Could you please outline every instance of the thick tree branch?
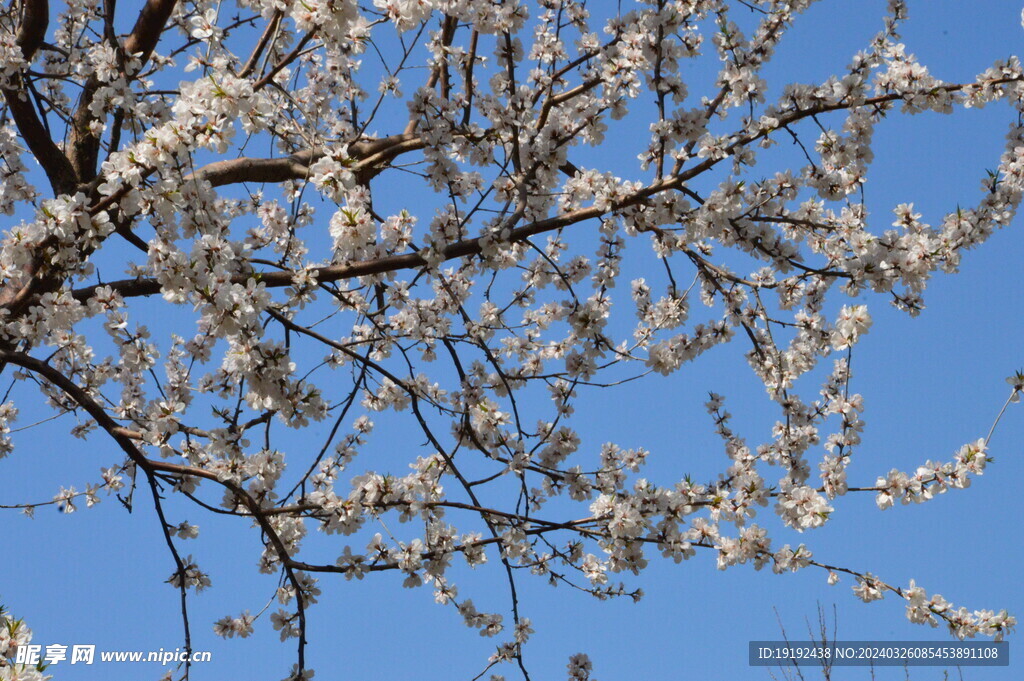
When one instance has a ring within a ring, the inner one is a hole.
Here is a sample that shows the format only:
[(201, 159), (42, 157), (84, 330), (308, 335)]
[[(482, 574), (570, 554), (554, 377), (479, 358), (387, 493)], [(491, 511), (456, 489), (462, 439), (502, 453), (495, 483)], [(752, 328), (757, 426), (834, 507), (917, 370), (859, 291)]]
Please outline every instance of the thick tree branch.
[[(305, 179), (309, 176), (309, 167), (325, 155), (322, 150), (305, 150), (286, 157), (257, 159), (253, 158), (240, 158), (210, 163), (185, 178), (186, 180), (207, 181), (214, 187), (240, 183), (273, 183)], [(354, 162), (351, 168), (359, 183), (364, 184), (382, 171), (386, 164), (401, 154), (425, 147), (422, 138), (407, 133), (379, 139), (363, 140), (349, 146), (349, 155)]]
[(309, 166), (319, 154), (311, 152), (301, 152), (287, 157), (255, 159), (251, 158), (243, 158), (214, 162), (201, 168), (185, 178), (192, 180), (209, 182), (214, 187), (240, 183), (274, 183), (305, 178), (309, 172)]
[[(55, 193), (59, 194), (71, 192), (75, 185), (75, 176), (72, 168), (63, 152), (57, 147), (32, 104), (24, 87), (4, 88), (3, 94), (15, 124), (25, 142), (44, 170)], [(48, 25), (49, 11), (47, 0), (26, 0), (22, 7), (21, 21), (16, 39), (26, 63), (30, 63), (37, 50), (44, 41)]]
[(124, 43), (125, 52), (130, 55), (136, 55), (140, 61), (140, 68), (147, 63), (153, 52), (176, 4), (176, 0), (148, 0), (140, 13), (131, 33)]
[(3, 94), (20, 135), (46, 174), (53, 191), (56, 195), (72, 193), (76, 186), (76, 176), (73, 168), (64, 154), (54, 143), (23, 88), (18, 89), (4, 89)]
[(23, 3), (19, 28), (16, 38), (16, 43), (21, 49), (23, 57), (26, 63), (30, 63), (36, 51), (43, 43), (48, 25), (49, 13), (48, 0), (27, 0)]

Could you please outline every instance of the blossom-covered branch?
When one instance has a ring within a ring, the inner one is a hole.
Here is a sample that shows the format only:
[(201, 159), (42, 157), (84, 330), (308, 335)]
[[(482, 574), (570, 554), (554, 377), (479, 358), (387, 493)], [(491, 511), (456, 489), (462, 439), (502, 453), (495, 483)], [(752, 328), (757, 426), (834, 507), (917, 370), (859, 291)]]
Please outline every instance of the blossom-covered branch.
[[(70, 435), (91, 441), (101, 477), (78, 488), (56, 481), (52, 501), (3, 503), (27, 512), (44, 503), (70, 513), (115, 493), (130, 508), (136, 483), (148, 487), (180, 599), (186, 650), (191, 648), (190, 593), (212, 586), (201, 551), (180, 551), (200, 530), (169, 498), (210, 519), (250, 526), (261, 536), (260, 571), (280, 577), (269, 625), (298, 644), (290, 679), (307, 679), (307, 613), (322, 592), (318, 578), (362, 580), (397, 571), (407, 587), (425, 587), (480, 636), (501, 638), (484, 671), (509, 663), (530, 679), (526, 643), (534, 632), (518, 584), (530, 574), (604, 599), (644, 593), (634, 582), (655, 554), (680, 564), (703, 550), (723, 569), (746, 564), (779, 572), (817, 566), (833, 584), (846, 573), (865, 602), (897, 593), (912, 623), (945, 624), (955, 636), (1004, 636), (1016, 623), (1007, 611), (958, 608), (915, 585), (892, 586), (861, 566), (838, 566), (780, 538), (824, 528), (852, 492), (872, 492), (881, 508), (930, 499), (988, 470), (991, 433), (962, 447), (948, 463), (927, 462), (911, 474), (874, 466), (861, 441), (865, 400), (852, 370), (859, 340), (877, 329), (869, 309), (878, 300), (917, 316), (932, 276), (957, 271), (963, 254), (1012, 221), (1024, 194), (1024, 71), (1017, 57), (1002, 59), (967, 82), (942, 81), (908, 51), (899, 34), (907, 7), (893, 0), (876, 36), (840, 72), (816, 84), (768, 84), (766, 66), (809, 0), (643, 0), (630, 7), (568, 0), (189, 1), (149, 0), (125, 18), (112, 1), (68, 0), (57, 9), (29, 0), (0, 11), (0, 212), (10, 216), (0, 241), (0, 368), (16, 380), (0, 408), (0, 458), (28, 446), (12, 426), (20, 409), (40, 403), (61, 418), (33, 420), (32, 430), (74, 421)], [(703, 482), (644, 473), (648, 460), (662, 455), (637, 443), (606, 442), (573, 418), (578, 401), (666, 375), (671, 381), (715, 347), (737, 341), (778, 416), (766, 441), (751, 445), (733, 426), (723, 395), (709, 394), (709, 429), (721, 438), (722, 470)], [(864, 198), (875, 130), (896, 116), (950, 114), (987, 105), (1002, 106), (1010, 128), (974, 207), (936, 205), (934, 225), (910, 202), (893, 206), (892, 218), (869, 217)], [(460, 587), (465, 568), (489, 563), (507, 597), (506, 612), (483, 612)], [(210, 623), (222, 637), (248, 637), (270, 604)], [(692, 62), (717, 74), (705, 93), (686, 80)], [(373, 422), (383, 411), (405, 425), (381, 437)], [(591, 662), (575, 655), (569, 676), (587, 679)], [(1015, 375), (1008, 404), (1024, 389)]]

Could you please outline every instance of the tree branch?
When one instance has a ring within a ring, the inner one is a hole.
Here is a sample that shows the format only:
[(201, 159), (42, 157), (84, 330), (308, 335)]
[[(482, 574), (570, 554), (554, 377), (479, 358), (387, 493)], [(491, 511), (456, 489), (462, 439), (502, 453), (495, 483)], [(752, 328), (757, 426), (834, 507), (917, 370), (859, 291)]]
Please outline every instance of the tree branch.
[[(306, 179), (311, 165), (324, 156), (323, 150), (304, 150), (286, 157), (257, 159), (244, 157), (211, 163), (186, 176), (185, 180), (208, 181), (214, 187), (246, 182), (261, 183), (273, 183)], [(351, 168), (359, 183), (364, 184), (382, 171), (387, 163), (403, 153), (425, 147), (422, 138), (407, 134), (399, 134), (380, 139), (362, 140), (349, 146), (349, 155), (355, 162)]]
[[(103, 118), (94, 115), (91, 108), (92, 101), (100, 86), (100, 81), (95, 75), (91, 75), (84, 85), (74, 117), (69, 146), (70, 161), (76, 175), (80, 182), (87, 183), (96, 176), (100, 142), (100, 137), (92, 131), (93, 121)], [(124, 43), (124, 54), (138, 57), (140, 69), (147, 63), (176, 4), (176, 0), (148, 0), (139, 15), (131, 33)]]
[(64, 154), (54, 143), (23, 88), (17, 89), (4, 89), (3, 94), (19, 133), (45, 173), (55, 194), (68, 194), (73, 192), (77, 183), (74, 169)]
[[(579, 209), (559, 216), (537, 221), (511, 230), (507, 242), (512, 243), (522, 241), (532, 236), (556, 230), (588, 219), (597, 218), (609, 212), (640, 203), (650, 196), (678, 185), (677, 179), (666, 179), (632, 195), (624, 201), (609, 209), (589, 208)], [(317, 279), (321, 282), (328, 282), (427, 266), (426, 258), (419, 251), (347, 264), (317, 268)], [(71, 293), (75, 298), (83, 301), (93, 296), (100, 286), (108, 286), (124, 297), (137, 297), (157, 294), (161, 290), (158, 280), (150, 278), (136, 278), (116, 281), (77, 289)], [(476, 237), (452, 243), (441, 250), (443, 261), (479, 254), (493, 237)], [(250, 279), (254, 279), (269, 288), (289, 286), (293, 283), (294, 272), (286, 270), (273, 272), (255, 272), (232, 277), (234, 283), (245, 283)], [(517, 211), (506, 219), (506, 226), (514, 225), (522, 216), (522, 211)]]
[(214, 187), (232, 184), (249, 182), (260, 183), (274, 183), (305, 178), (309, 171), (309, 165), (322, 154), (306, 151), (285, 157), (256, 159), (250, 158), (240, 158), (210, 163), (185, 178), (186, 180), (207, 181)]
[[(66, 157), (52, 140), (47, 130), (28, 97), (24, 87), (4, 88), (3, 94), (18, 131), (44, 170), (55, 193), (59, 194), (71, 192), (75, 186), (74, 172)], [(30, 63), (35, 53), (44, 41), (48, 25), (49, 11), (47, 0), (26, 0), (22, 6), (22, 14), (16, 41), (21, 50), (26, 63)]]
[(126, 53), (130, 55), (138, 55), (140, 62), (140, 68), (148, 62), (159, 40), (163, 30), (176, 4), (176, 0), (148, 0), (140, 13), (131, 33), (125, 42), (124, 48)]
[(19, 28), (16, 38), (16, 43), (21, 49), (23, 57), (26, 63), (30, 63), (36, 51), (43, 43), (48, 25), (49, 11), (47, 0), (27, 0), (22, 5), (22, 11)]

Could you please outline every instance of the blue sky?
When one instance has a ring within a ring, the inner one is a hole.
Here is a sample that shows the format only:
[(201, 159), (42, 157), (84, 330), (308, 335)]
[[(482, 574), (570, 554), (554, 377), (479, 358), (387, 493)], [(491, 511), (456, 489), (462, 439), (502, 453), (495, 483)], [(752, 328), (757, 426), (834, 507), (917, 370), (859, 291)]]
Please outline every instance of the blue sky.
[[(896, 597), (865, 605), (852, 595), (850, 577), (831, 587), (820, 569), (778, 576), (743, 565), (720, 573), (706, 551), (680, 566), (652, 555), (649, 569), (626, 583), (645, 589), (643, 601), (601, 601), (524, 575), (519, 581), (521, 608), (537, 632), (523, 653), (535, 679), (562, 678), (569, 654), (589, 652), (597, 679), (768, 679), (767, 670), (747, 667), (746, 642), (779, 637), (780, 621), (792, 638), (803, 638), (820, 605), (837, 618), (840, 640), (948, 640), (946, 632), (909, 624)], [(850, 468), (851, 483), (868, 485), (892, 468), (911, 471), (927, 459), (948, 460), (961, 444), (984, 436), (1008, 393), (1004, 378), (1024, 365), (1020, 347), (1024, 301), (1018, 279), (1024, 250), (1019, 221), (964, 258), (960, 274), (935, 278), (926, 294), (927, 311), (912, 320), (871, 295), (864, 296), (876, 323), (855, 351), (853, 389), (865, 396), (867, 429)], [(44, 507), (32, 521), (12, 510), (2, 515), (5, 550), (0, 565), (0, 601), (35, 630), (35, 643), (95, 643), (100, 650), (151, 650), (182, 645), (177, 591), (162, 583), (174, 569), (144, 489), (130, 515), (113, 499), (66, 517)], [(817, 532), (776, 534), (776, 544), (805, 542), (821, 561), (873, 572), (892, 584), (917, 583), (959, 605), (1024, 613), (1024, 593), (1016, 576), (1024, 554), (1019, 485), (1023, 472), (1024, 414), (1012, 404), (992, 441), (993, 465), (968, 490), (951, 492), (927, 504), (878, 511), (870, 494), (837, 499), (832, 520)], [(322, 602), (310, 610), (308, 661), (320, 679), (470, 679), (482, 668), (495, 643), (464, 627), (454, 608), (435, 605), (429, 589), (401, 589), (401, 577), (383, 573), (355, 583), (324, 576)], [(778, 413), (747, 366), (739, 343), (720, 348), (668, 378), (655, 376), (617, 391), (582, 392), (573, 421), (593, 452), (604, 441), (645, 447), (653, 453), (643, 475), (665, 485), (687, 473), (704, 480), (724, 469), (725, 456), (702, 405), (709, 390), (725, 394), (735, 430), (754, 444), (767, 441)], [(933, 225), (947, 211), (976, 202), (985, 168), (995, 168), (1012, 112), (999, 103), (983, 110), (888, 119), (879, 126), (866, 196), (876, 230), (887, 229), (892, 205), (911, 201)], [(293, 642), (281, 643), (264, 618), (251, 639), (223, 641), (212, 633), (212, 623), (223, 615), (261, 609), (276, 588), (276, 578), (257, 574), (258, 536), (242, 519), (218, 519), (180, 502), (170, 502), (170, 517), (200, 524), (201, 538), (181, 545), (210, 572), (214, 587), (190, 599), (194, 649), (213, 651), (213, 662), (195, 666), (193, 679), (284, 677), (294, 658)], [(903, 41), (936, 76), (953, 82), (967, 79), (1024, 46), (1019, 3), (991, 0), (980, 3), (941, 1), (911, 3)], [(878, 31), (885, 2), (823, 2), (799, 18), (764, 77), (776, 86), (787, 81), (816, 82), (837, 71)], [(16, 435), (17, 451), (0, 463), (0, 504), (46, 500), (63, 485), (83, 486), (120, 458), (110, 443), (95, 435), (84, 443), (66, 436), (66, 428), (43, 426)], [(460, 589), (483, 609), (506, 612), (504, 580), (493, 563), (460, 576)], [(619, 168), (627, 178), (648, 132), (625, 130), (585, 157), (594, 166)], [(60, 665), (51, 668), (56, 679), (159, 678), (160, 665)], [(401, 448), (402, 431), (382, 417), (366, 453), (385, 456)], [(1008, 668), (965, 668), (963, 678), (978, 681), (1020, 679), (1020, 662)], [(320, 443), (325, 423), (289, 443), (298, 450)], [(35, 398), (21, 404), (23, 426), (46, 414)], [(872, 678), (866, 668), (836, 669), (838, 680)], [(943, 678), (933, 667), (911, 671), (914, 680)], [(903, 670), (878, 670), (877, 679), (904, 678)], [(694, 83), (711, 73), (694, 68)], [(814, 395), (817, 373), (803, 394)], [(513, 667), (496, 670), (516, 679)], [(154, 334), (171, 330), (157, 321)]]

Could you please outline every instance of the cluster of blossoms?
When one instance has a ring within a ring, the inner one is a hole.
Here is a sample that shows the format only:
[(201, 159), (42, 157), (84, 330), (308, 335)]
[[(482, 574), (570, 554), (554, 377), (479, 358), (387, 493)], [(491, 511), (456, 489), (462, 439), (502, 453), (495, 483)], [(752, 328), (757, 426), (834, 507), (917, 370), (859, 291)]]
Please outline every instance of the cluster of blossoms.
[(952, 462), (942, 463), (927, 461), (912, 476), (894, 469), (885, 477), (879, 477), (876, 484), (879, 490), (876, 501), (880, 509), (891, 508), (897, 499), (903, 504), (920, 503), (932, 499), (935, 495), (945, 493), (949, 488), (962, 489), (971, 485), (970, 475), (982, 475), (986, 465), (991, 459), (986, 455), (987, 443), (983, 438), (960, 448)]
[(9, 87), (25, 65), (22, 51), (15, 38), (15, 35), (11, 32), (5, 31), (0, 37), (0, 70), (0, 87)]
[(32, 639), (32, 632), (22, 619), (16, 619), (0, 605), (0, 679), (7, 681), (46, 681), (52, 677), (44, 672), (45, 666), (26, 665), (16, 662), (18, 648), (29, 644)]
[[(56, 505), (59, 511), (65, 514), (73, 513), (79, 508), (75, 505), (84, 496), (86, 508), (91, 508), (101, 501), (99, 491), (105, 491), (109, 495), (116, 492), (124, 487), (122, 471), (117, 467), (111, 467), (102, 470), (102, 481), (98, 483), (88, 483), (85, 490), (80, 492), (73, 485), (67, 488), (61, 487), (59, 491), (50, 502), (43, 502)], [(24, 505), (24, 512), (31, 517), (36, 507), (43, 504)], [(184, 538), (192, 533), (181, 528), (178, 534)], [(184, 522), (182, 528), (188, 524)]]
[(912, 578), (907, 588), (900, 589), (889, 586), (870, 573), (856, 575), (855, 594), (865, 602), (869, 602), (883, 599), (886, 591), (892, 591), (907, 601), (906, 610), (908, 619), (915, 624), (926, 624), (936, 628), (942, 621), (946, 624), (953, 635), (960, 639), (971, 638), (981, 635), (993, 637), (997, 640), (1002, 640), (1006, 633), (1015, 627), (1017, 621), (1004, 611), (997, 613), (990, 610), (984, 610), (971, 612), (965, 607), (956, 608), (939, 594), (929, 596)]
[[(0, 212), (18, 219), (0, 237), (0, 364), (22, 380), (0, 406), (0, 459), (15, 450), (11, 421), (37, 387), (50, 410), (76, 416), (72, 436), (115, 443), (120, 453), (96, 482), (61, 488), (49, 503), (68, 514), (126, 486), (150, 489), (175, 566), (168, 582), (185, 596), (212, 586), (200, 548), (185, 556), (177, 546), (200, 535), (197, 524), (165, 514), (165, 493), (254, 522), (264, 540), (258, 569), (281, 576), (270, 626), (298, 649), (289, 680), (311, 677), (305, 658), (307, 610), (317, 604), (323, 574), (364, 581), (394, 571), (408, 588), (425, 587), (470, 628), (499, 641), (487, 666), (523, 663), (522, 650), (534, 629), (516, 599), (515, 575), (526, 573), (603, 598), (643, 596), (628, 580), (646, 570), (653, 552), (678, 563), (706, 552), (722, 570), (743, 564), (780, 573), (811, 568), (854, 576), (856, 596), (872, 602), (889, 590), (905, 598), (910, 622), (946, 625), (955, 636), (1003, 636), (1016, 622), (1007, 612), (969, 611), (915, 586), (893, 587), (866, 571), (834, 567), (776, 536), (823, 528), (853, 492), (874, 492), (880, 509), (966, 487), (988, 462), (988, 437), (963, 447), (949, 464), (928, 462), (911, 475), (894, 470), (871, 487), (852, 484), (850, 463), (860, 456), (864, 398), (851, 390), (851, 357), (873, 324), (868, 304), (848, 300), (871, 291), (912, 316), (922, 311), (928, 281), (1013, 219), (1024, 193), (1024, 67), (1011, 56), (964, 83), (942, 82), (910, 53), (898, 34), (907, 8), (892, 0), (878, 34), (840, 73), (817, 84), (789, 84), (771, 101), (764, 68), (808, 1), (645, 0), (612, 15), (581, 0), (373, 0), (240, 0), (232, 2), (152, 0), (126, 35), (99, 0), (67, 0), (50, 23), (46, 3), (25, 0), (20, 18), (0, 16)], [(581, 397), (651, 374), (676, 377), (714, 348), (738, 342), (779, 415), (768, 439), (754, 445), (735, 432), (723, 396), (712, 393), (706, 405), (725, 455), (721, 475), (708, 481), (655, 479), (644, 466), (660, 452), (592, 439), (572, 418)], [(877, 228), (863, 201), (875, 128), (900, 113), (951, 113), (998, 102), (1010, 110), (1005, 146), (976, 206), (954, 209), (932, 225), (908, 202)], [(489, 564), (508, 581), (509, 613), (483, 612), (458, 588), (462, 570)], [(645, 130), (634, 161), (606, 160), (592, 150), (623, 130)], [(713, 90), (695, 97), (683, 75), (700, 58), (718, 63)], [(217, 620), (218, 636), (247, 638), (266, 609)], [(791, 139), (803, 154), (775, 154), (779, 168), (753, 174), (759, 152)], [(580, 653), (569, 662), (569, 679), (588, 679), (592, 662)], [(375, 433), (377, 415), (407, 429)], [(69, 126), (64, 142), (48, 134), (57, 118)], [(1011, 379), (1011, 402), (1024, 390), (1020, 373)], [(306, 426), (325, 423), (319, 443)]]

